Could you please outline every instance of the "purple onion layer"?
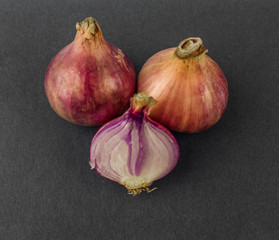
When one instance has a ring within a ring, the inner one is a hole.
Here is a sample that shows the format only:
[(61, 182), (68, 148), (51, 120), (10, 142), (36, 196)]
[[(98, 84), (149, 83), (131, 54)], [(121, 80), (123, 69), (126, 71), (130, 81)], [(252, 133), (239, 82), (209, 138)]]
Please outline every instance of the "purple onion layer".
[(139, 189), (151, 185), (153, 181), (160, 179), (170, 173), (177, 164), (179, 156), (179, 147), (173, 135), (166, 128), (150, 119), (147, 115), (146, 111), (136, 111), (132, 107), (120, 117), (104, 125), (97, 133), (92, 140), (90, 154), (90, 162), (91, 168), (96, 170), (100, 175), (125, 186), (129, 189)]

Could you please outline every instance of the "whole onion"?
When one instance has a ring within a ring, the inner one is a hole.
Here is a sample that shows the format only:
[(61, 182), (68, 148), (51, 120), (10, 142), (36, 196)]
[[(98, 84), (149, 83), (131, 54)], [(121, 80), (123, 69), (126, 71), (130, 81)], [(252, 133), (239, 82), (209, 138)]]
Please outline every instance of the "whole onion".
[(45, 92), (52, 107), (59, 116), (73, 123), (86, 126), (102, 124), (123, 113), (129, 107), (129, 101), (135, 90), (136, 78), (136, 74), (133, 65), (127, 57), (121, 50), (105, 41), (100, 28), (96, 20), (90, 17), (81, 22), (76, 24), (77, 32), (74, 41), (62, 49), (53, 59), (49, 65), (45, 77)]
[(160, 51), (147, 60), (140, 72), (138, 79), (138, 91), (143, 91), (158, 100), (158, 104), (153, 108), (150, 117), (170, 129), (181, 132), (191, 132), (189, 133), (199, 132), (207, 129), (216, 123), (221, 117), (226, 109), (228, 98), (228, 87), (226, 79), (220, 67), (210, 57), (206, 55), (207, 50), (204, 47), (201, 39), (191, 37), (182, 41), (177, 48), (171, 48)]
[(92, 140), (90, 152), (90, 162), (91, 168), (96, 170), (99, 174), (109, 179), (125, 186), (128, 190), (128, 194), (136, 195), (144, 191), (153, 191), (148, 188), (152, 182), (161, 178), (168, 174), (176, 166), (179, 156), (179, 147), (173, 135), (163, 126), (151, 120), (148, 116), (152, 107), (156, 102), (153, 98), (144, 93), (137, 93), (131, 99), (131, 107), (120, 117), (102, 126)]

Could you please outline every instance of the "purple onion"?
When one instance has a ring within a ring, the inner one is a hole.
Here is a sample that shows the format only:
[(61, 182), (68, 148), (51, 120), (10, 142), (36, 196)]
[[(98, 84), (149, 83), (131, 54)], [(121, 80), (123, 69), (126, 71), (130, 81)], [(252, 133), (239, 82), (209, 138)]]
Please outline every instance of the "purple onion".
[(79, 125), (90, 126), (103, 124), (116, 117), (121, 115), (129, 106), (129, 99), (134, 95), (136, 80), (136, 74), (133, 65), (126, 55), (118, 48), (106, 42), (104, 38), (100, 27), (96, 20), (90, 17), (79, 23), (76, 24), (77, 32), (74, 41), (62, 49), (54, 58), (49, 65), (45, 77), (45, 88), (46, 94), (51, 106), (58, 115), (68, 121)]
[(156, 102), (153, 98), (144, 93), (137, 93), (131, 99), (131, 106), (122, 116), (111, 121), (101, 127), (92, 140), (90, 154), (90, 162), (91, 168), (96, 170), (100, 175), (125, 186), (128, 190), (129, 194), (135, 195), (145, 191), (150, 192), (149, 186), (156, 180), (162, 178), (172, 171), (178, 162), (179, 154), (179, 147), (173, 135), (164, 127), (158, 123), (152, 120), (148, 116), (151, 108)]

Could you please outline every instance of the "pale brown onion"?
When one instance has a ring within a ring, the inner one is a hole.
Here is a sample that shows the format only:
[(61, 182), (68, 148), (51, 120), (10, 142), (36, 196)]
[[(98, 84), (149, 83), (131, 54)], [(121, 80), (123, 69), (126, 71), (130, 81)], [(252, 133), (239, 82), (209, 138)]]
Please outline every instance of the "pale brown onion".
[(204, 47), (201, 39), (192, 37), (184, 40), (177, 47), (166, 49), (159, 52), (149, 58), (140, 71), (138, 79), (138, 92), (145, 92), (157, 100), (158, 104), (152, 109), (151, 118), (172, 130), (191, 133), (200, 132), (207, 129), (216, 123), (222, 116), (226, 108), (228, 100), (228, 86), (224, 74), (216, 62), (206, 55), (207, 50)]

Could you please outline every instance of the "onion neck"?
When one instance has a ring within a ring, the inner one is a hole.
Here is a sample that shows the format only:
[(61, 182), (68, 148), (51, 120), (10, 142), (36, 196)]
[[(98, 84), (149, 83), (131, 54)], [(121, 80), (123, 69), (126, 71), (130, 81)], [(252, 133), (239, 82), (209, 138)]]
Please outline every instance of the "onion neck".
[(98, 23), (95, 18), (89, 17), (88, 17), (81, 22), (76, 24), (76, 31), (77, 29), (76, 38), (81, 38), (85, 40), (95, 40), (93, 41), (100, 40), (104, 40), (100, 27)]
[(180, 42), (175, 52), (176, 56), (182, 59), (190, 58), (199, 56), (200, 55), (207, 52), (207, 51), (204, 47), (202, 41), (202, 39), (198, 37), (190, 37)]
[(134, 112), (138, 112), (139, 113), (144, 111), (148, 116), (151, 109), (157, 102), (154, 98), (150, 97), (145, 93), (143, 92), (139, 92), (141, 93), (134, 94), (134, 95), (131, 99), (131, 107)]

